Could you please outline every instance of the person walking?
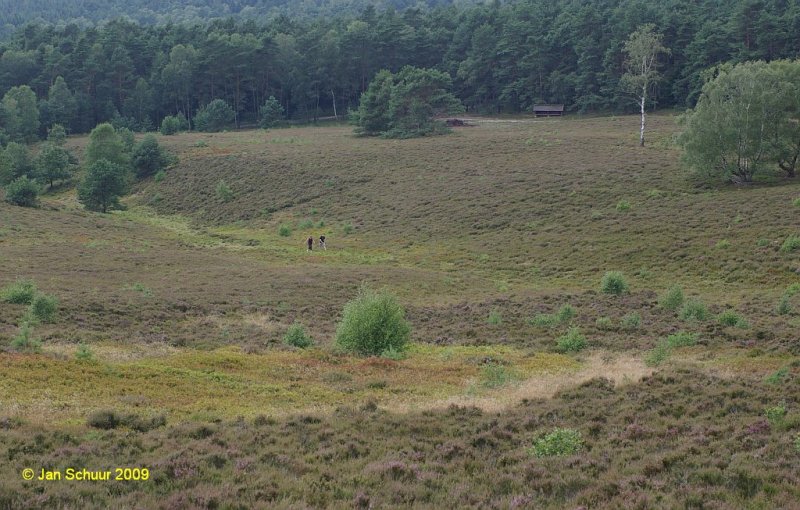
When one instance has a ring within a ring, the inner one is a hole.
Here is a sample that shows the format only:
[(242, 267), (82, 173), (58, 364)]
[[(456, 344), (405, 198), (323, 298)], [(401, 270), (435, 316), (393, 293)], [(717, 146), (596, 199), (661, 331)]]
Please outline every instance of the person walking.
[(325, 235), (321, 235), (319, 238), (319, 248), (323, 250), (326, 250), (326, 237)]
[(314, 240), (313, 237), (309, 236), (307, 240), (307, 251), (312, 251), (313, 249)]

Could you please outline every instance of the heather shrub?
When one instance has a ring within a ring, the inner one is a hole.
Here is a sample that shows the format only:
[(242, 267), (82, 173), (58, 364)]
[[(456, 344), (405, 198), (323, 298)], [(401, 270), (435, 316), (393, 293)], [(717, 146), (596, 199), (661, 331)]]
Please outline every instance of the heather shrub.
[(732, 310), (726, 310), (718, 315), (717, 319), (718, 323), (724, 326), (736, 327), (744, 329), (748, 327), (747, 321), (739, 315), (739, 314)]
[(288, 328), (283, 340), (285, 344), (291, 346), (303, 349), (313, 345), (313, 339), (307, 334), (303, 324), (296, 322)]
[(786, 379), (789, 375), (789, 371), (787, 367), (783, 367), (765, 378), (765, 382), (772, 385), (776, 385), (780, 383)]
[(640, 327), (641, 323), (641, 315), (637, 312), (632, 312), (627, 314), (622, 318), (621, 323), (622, 328), (628, 330), (634, 330)]
[(580, 432), (576, 430), (567, 428), (557, 428), (543, 437), (535, 441), (533, 447), (528, 451), (537, 457), (563, 456), (575, 454), (583, 448), (583, 440)]
[(676, 311), (684, 304), (684, 296), (682, 288), (678, 285), (673, 285), (661, 298), (659, 302), (661, 307), (667, 310)]
[(0, 293), (0, 299), (6, 303), (17, 304), (30, 304), (33, 300), (37, 293), (37, 289), (35, 283), (30, 280), (17, 280), (16, 282), (5, 287)]
[(776, 312), (780, 315), (789, 315), (792, 311), (792, 307), (790, 302), (790, 298), (788, 295), (784, 294), (780, 299), (778, 304), (776, 308)]
[(696, 345), (697, 339), (697, 335), (693, 333), (683, 332), (678, 332), (667, 337), (667, 345), (672, 348), (676, 348), (683, 347), (692, 346)]
[(776, 426), (782, 424), (785, 418), (787, 411), (785, 404), (779, 404), (779, 405), (768, 408), (765, 411), (765, 415), (771, 426)]
[(578, 352), (582, 350), (586, 347), (586, 340), (577, 327), (572, 327), (567, 333), (556, 340), (557, 346), (557, 351), (562, 352)]
[(120, 416), (115, 411), (109, 410), (103, 410), (92, 413), (87, 420), (87, 426), (104, 430), (110, 430), (118, 427), (121, 423)]
[(601, 284), (601, 291), (606, 294), (619, 295), (629, 292), (629, 287), (623, 274), (617, 271), (609, 271), (602, 277)]
[(557, 316), (553, 314), (538, 314), (532, 318), (528, 320), (529, 324), (539, 327), (548, 328), (553, 327), (559, 324), (559, 321)]
[(595, 324), (598, 329), (606, 331), (612, 330), (614, 328), (612, 319), (608, 317), (600, 317), (596, 319)]
[(337, 328), (336, 337), (336, 344), (345, 351), (365, 355), (379, 355), (391, 348), (400, 351), (404, 350), (410, 336), (411, 328), (405, 317), (405, 310), (396, 300), (394, 296), (386, 291), (377, 291), (365, 286), (359, 290), (358, 295), (345, 306), (342, 319)]

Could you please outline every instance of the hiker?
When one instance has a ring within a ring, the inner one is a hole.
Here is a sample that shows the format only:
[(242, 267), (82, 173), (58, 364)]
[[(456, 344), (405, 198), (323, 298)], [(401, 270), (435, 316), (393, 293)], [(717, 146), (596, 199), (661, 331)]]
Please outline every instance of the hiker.
[(314, 243), (313, 237), (309, 236), (307, 240), (307, 247), (308, 251), (312, 251), (313, 249), (313, 241)]
[(327, 250), (325, 242), (326, 236), (322, 235), (319, 238), (319, 248), (323, 250)]

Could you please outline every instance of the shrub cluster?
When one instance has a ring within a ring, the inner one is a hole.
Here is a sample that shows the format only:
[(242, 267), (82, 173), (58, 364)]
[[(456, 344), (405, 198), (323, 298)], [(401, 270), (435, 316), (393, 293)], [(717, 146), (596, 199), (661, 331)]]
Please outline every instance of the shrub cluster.
[(586, 347), (587, 343), (585, 338), (577, 327), (574, 327), (569, 329), (567, 333), (556, 340), (556, 347), (557, 351), (566, 353), (567, 352), (578, 352), (582, 350)]
[(577, 430), (566, 428), (557, 428), (543, 437), (535, 441), (533, 446), (529, 451), (537, 457), (561, 456), (572, 455), (578, 452), (583, 448), (584, 444), (581, 433)]
[(605, 273), (601, 280), (601, 292), (613, 295), (621, 295), (629, 292), (629, 287), (623, 274), (618, 271), (610, 271)]
[(313, 344), (313, 339), (307, 334), (303, 324), (296, 322), (290, 326), (284, 336), (284, 343), (287, 345), (303, 349), (309, 347)]
[(405, 320), (405, 311), (392, 295), (385, 291), (376, 291), (363, 285), (357, 296), (345, 306), (342, 319), (337, 328), (336, 337), (336, 344), (345, 351), (363, 355), (379, 355), (390, 349), (398, 351), (403, 351), (409, 339), (411, 330), (409, 323)]

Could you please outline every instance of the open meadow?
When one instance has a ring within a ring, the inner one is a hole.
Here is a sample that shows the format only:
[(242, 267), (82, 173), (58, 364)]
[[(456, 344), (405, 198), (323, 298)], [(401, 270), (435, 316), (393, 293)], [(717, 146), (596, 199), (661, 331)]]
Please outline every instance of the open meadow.
[[(0, 302), (0, 508), (499, 508), (800, 508), (800, 239), (800, 181), (771, 179), (745, 186), (708, 187), (694, 180), (680, 166), (676, 117), (666, 113), (649, 117), (648, 146), (638, 147), (637, 116), (480, 119), (445, 136), (404, 140), (355, 137), (346, 125), (157, 136), (180, 160), (162, 175), (136, 183), (123, 211), (102, 214), (85, 211), (68, 185), (43, 195), (38, 209), (0, 204), (0, 290), (25, 279), (59, 300), (55, 318), (34, 326), (30, 336), (41, 341), (40, 354), (13, 351), (26, 305)], [(396, 294), (411, 325), (411, 347), (402, 356), (358, 357), (337, 351), (333, 342), (343, 308), (364, 283)], [(22, 469), (68, 469), (148, 468), (147, 481), (23, 481)], [(315, 343), (306, 350), (284, 345), (284, 334), (299, 321)], [(573, 448), (552, 456), (547, 446), (565, 447), (552, 432), (578, 432)], [(607, 272), (620, 272), (629, 290), (615, 293), (601, 283)], [(328, 250), (306, 251), (305, 239), (326, 235)], [(66, 146), (80, 156), (88, 138), (70, 137)]]

